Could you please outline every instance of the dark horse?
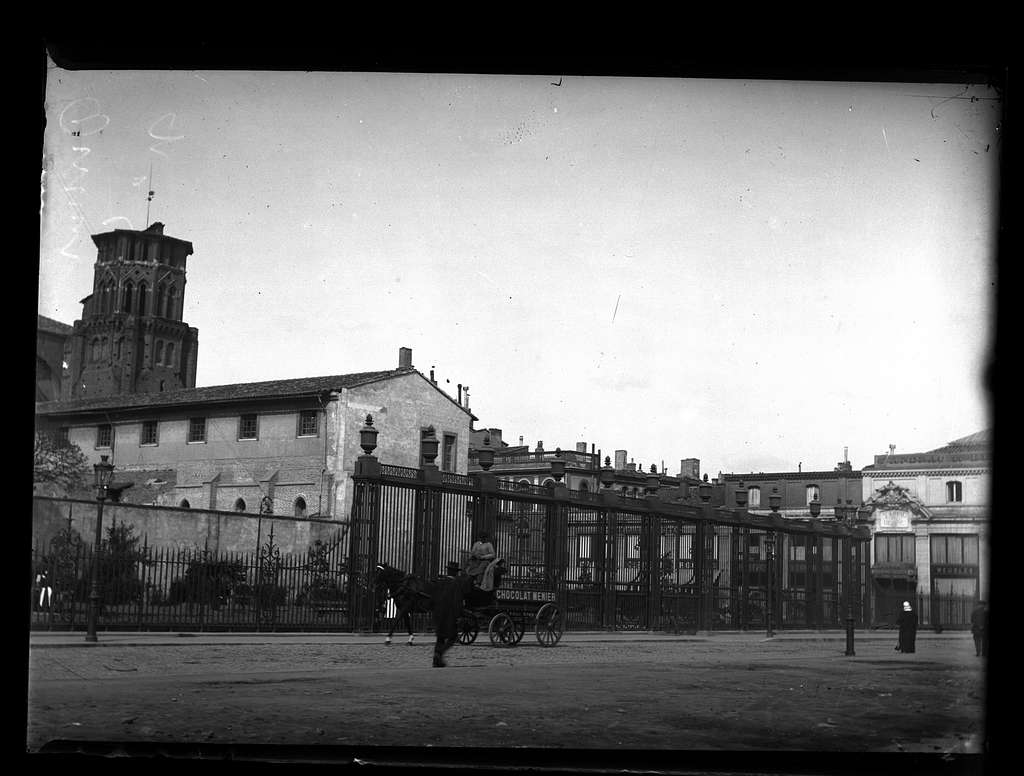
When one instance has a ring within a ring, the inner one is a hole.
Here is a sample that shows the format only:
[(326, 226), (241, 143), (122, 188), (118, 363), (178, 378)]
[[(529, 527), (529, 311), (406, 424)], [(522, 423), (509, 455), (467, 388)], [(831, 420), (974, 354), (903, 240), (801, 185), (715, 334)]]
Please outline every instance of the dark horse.
[[(380, 562), (376, 567), (376, 581), (379, 601), (389, 597), (394, 601), (397, 611), (385, 640), (386, 645), (391, 643), (396, 623), (401, 620), (409, 633), (409, 644), (413, 644), (414, 636), (411, 614), (432, 612), (436, 631), (436, 640), (433, 661), (435, 667), (444, 667), (443, 655), (457, 639), (457, 623), (465, 607), (486, 605), (494, 601), (494, 591), (484, 591), (474, 588), (472, 578), (464, 574), (444, 576), (432, 581), (427, 581)], [(501, 567), (495, 570), (495, 588), (500, 580)]]

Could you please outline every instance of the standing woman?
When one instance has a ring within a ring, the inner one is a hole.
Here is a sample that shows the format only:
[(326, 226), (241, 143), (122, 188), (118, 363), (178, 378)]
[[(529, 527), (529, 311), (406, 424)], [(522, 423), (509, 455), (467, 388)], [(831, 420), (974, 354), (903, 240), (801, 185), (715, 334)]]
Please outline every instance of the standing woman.
[(903, 610), (898, 617), (899, 639), (896, 649), (904, 653), (915, 653), (916, 634), (918, 622), (918, 618), (909, 601), (903, 601)]

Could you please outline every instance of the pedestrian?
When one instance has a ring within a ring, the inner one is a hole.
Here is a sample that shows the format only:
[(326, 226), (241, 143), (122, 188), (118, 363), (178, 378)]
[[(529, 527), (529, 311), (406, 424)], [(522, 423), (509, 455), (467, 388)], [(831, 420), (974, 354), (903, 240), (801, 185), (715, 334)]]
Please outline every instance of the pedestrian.
[(915, 653), (916, 634), (918, 622), (918, 618), (909, 601), (904, 601), (897, 622), (899, 629), (899, 635), (896, 650), (905, 653)]
[(462, 613), (466, 598), (473, 589), (471, 577), (463, 575), (440, 577), (431, 593), (432, 605), (432, 614), (435, 624), (436, 639), (433, 655), (433, 667), (445, 667), (444, 654), (456, 643), (458, 636), (458, 620)]
[(43, 611), (49, 608), (51, 603), (53, 590), (49, 582), (47, 570), (43, 570), (36, 577), (36, 584), (38, 592), (38, 610)]
[(971, 630), (976, 649), (976, 656), (987, 656), (988, 648), (988, 608), (987, 603), (983, 600), (979, 600), (973, 610), (971, 616)]

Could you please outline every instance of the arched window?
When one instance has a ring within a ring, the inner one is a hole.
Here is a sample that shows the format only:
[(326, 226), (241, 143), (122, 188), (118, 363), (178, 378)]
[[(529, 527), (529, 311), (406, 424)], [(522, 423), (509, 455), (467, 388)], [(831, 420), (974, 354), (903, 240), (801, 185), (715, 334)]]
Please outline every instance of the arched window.
[(145, 282), (139, 283), (138, 292), (138, 316), (146, 316), (147, 298), (148, 287)]
[(104, 360), (108, 360), (110, 355), (109, 344), (108, 338), (104, 336), (101, 341), (101, 358)]
[(820, 490), (818, 485), (813, 484), (806, 486), (806, 503), (809, 504), (813, 501), (816, 500), (820, 501)]
[(543, 481), (542, 485), (545, 487), (552, 487), (556, 484), (555, 483), (554, 479), (550, 478), (548, 478)]
[(122, 356), (123, 337), (119, 337), (115, 342), (114, 349), (114, 360), (120, 360)]
[(579, 484), (579, 491), (585, 492), (589, 491), (589, 486), (587, 482), (582, 480)]
[(748, 508), (756, 508), (761, 506), (761, 489), (757, 486), (753, 486), (748, 489)]
[(241, 498), (237, 498), (234, 504), (234, 512), (246, 512), (246, 502)]
[(168, 290), (166, 317), (177, 321), (177, 291), (174, 285), (171, 285)]
[(175, 344), (172, 342), (168, 342), (166, 346), (165, 361), (166, 366), (174, 367)]
[(190, 504), (188, 500), (186, 499), (182, 499), (179, 505), (179, 507), (186, 509), (190, 509)]
[(157, 294), (155, 302), (155, 315), (162, 317), (166, 317), (166, 289), (164, 283), (159, 283), (157, 290)]
[(164, 343), (162, 340), (158, 340), (156, 344), (155, 353), (155, 362), (162, 365), (164, 356)]
[(92, 341), (91, 354), (91, 360), (94, 362), (98, 362), (101, 357), (101, 342), (99, 337), (95, 337)]
[(125, 283), (123, 294), (121, 308), (122, 312), (131, 313), (132, 309), (133, 293), (134, 287), (130, 280)]
[(518, 490), (527, 490), (531, 483), (525, 479), (517, 481), (516, 486)]
[(307, 509), (306, 500), (300, 496), (295, 499), (294, 506), (294, 516), (299, 517), (305, 517)]

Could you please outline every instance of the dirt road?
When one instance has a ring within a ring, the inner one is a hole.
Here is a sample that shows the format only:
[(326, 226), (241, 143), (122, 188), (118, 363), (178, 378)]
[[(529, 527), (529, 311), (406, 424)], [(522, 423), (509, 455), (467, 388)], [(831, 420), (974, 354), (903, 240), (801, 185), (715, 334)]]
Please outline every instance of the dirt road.
[(60, 741), (239, 745), (336, 746), (634, 748), (661, 750), (733, 750), (978, 752), (983, 728), (984, 665), (967, 639), (937, 639), (920, 645), (916, 655), (895, 653), (889, 639), (860, 642), (856, 657), (845, 657), (840, 642), (790, 642), (752, 638), (732, 641), (576, 642), (570, 633), (555, 649), (525, 643), (508, 650), (481, 643), (452, 649), (449, 668), (432, 669), (428, 641), (410, 647), (403, 644), (256, 643), (114, 646), (86, 649), (39, 648), (31, 650), (27, 744), (34, 752)]

